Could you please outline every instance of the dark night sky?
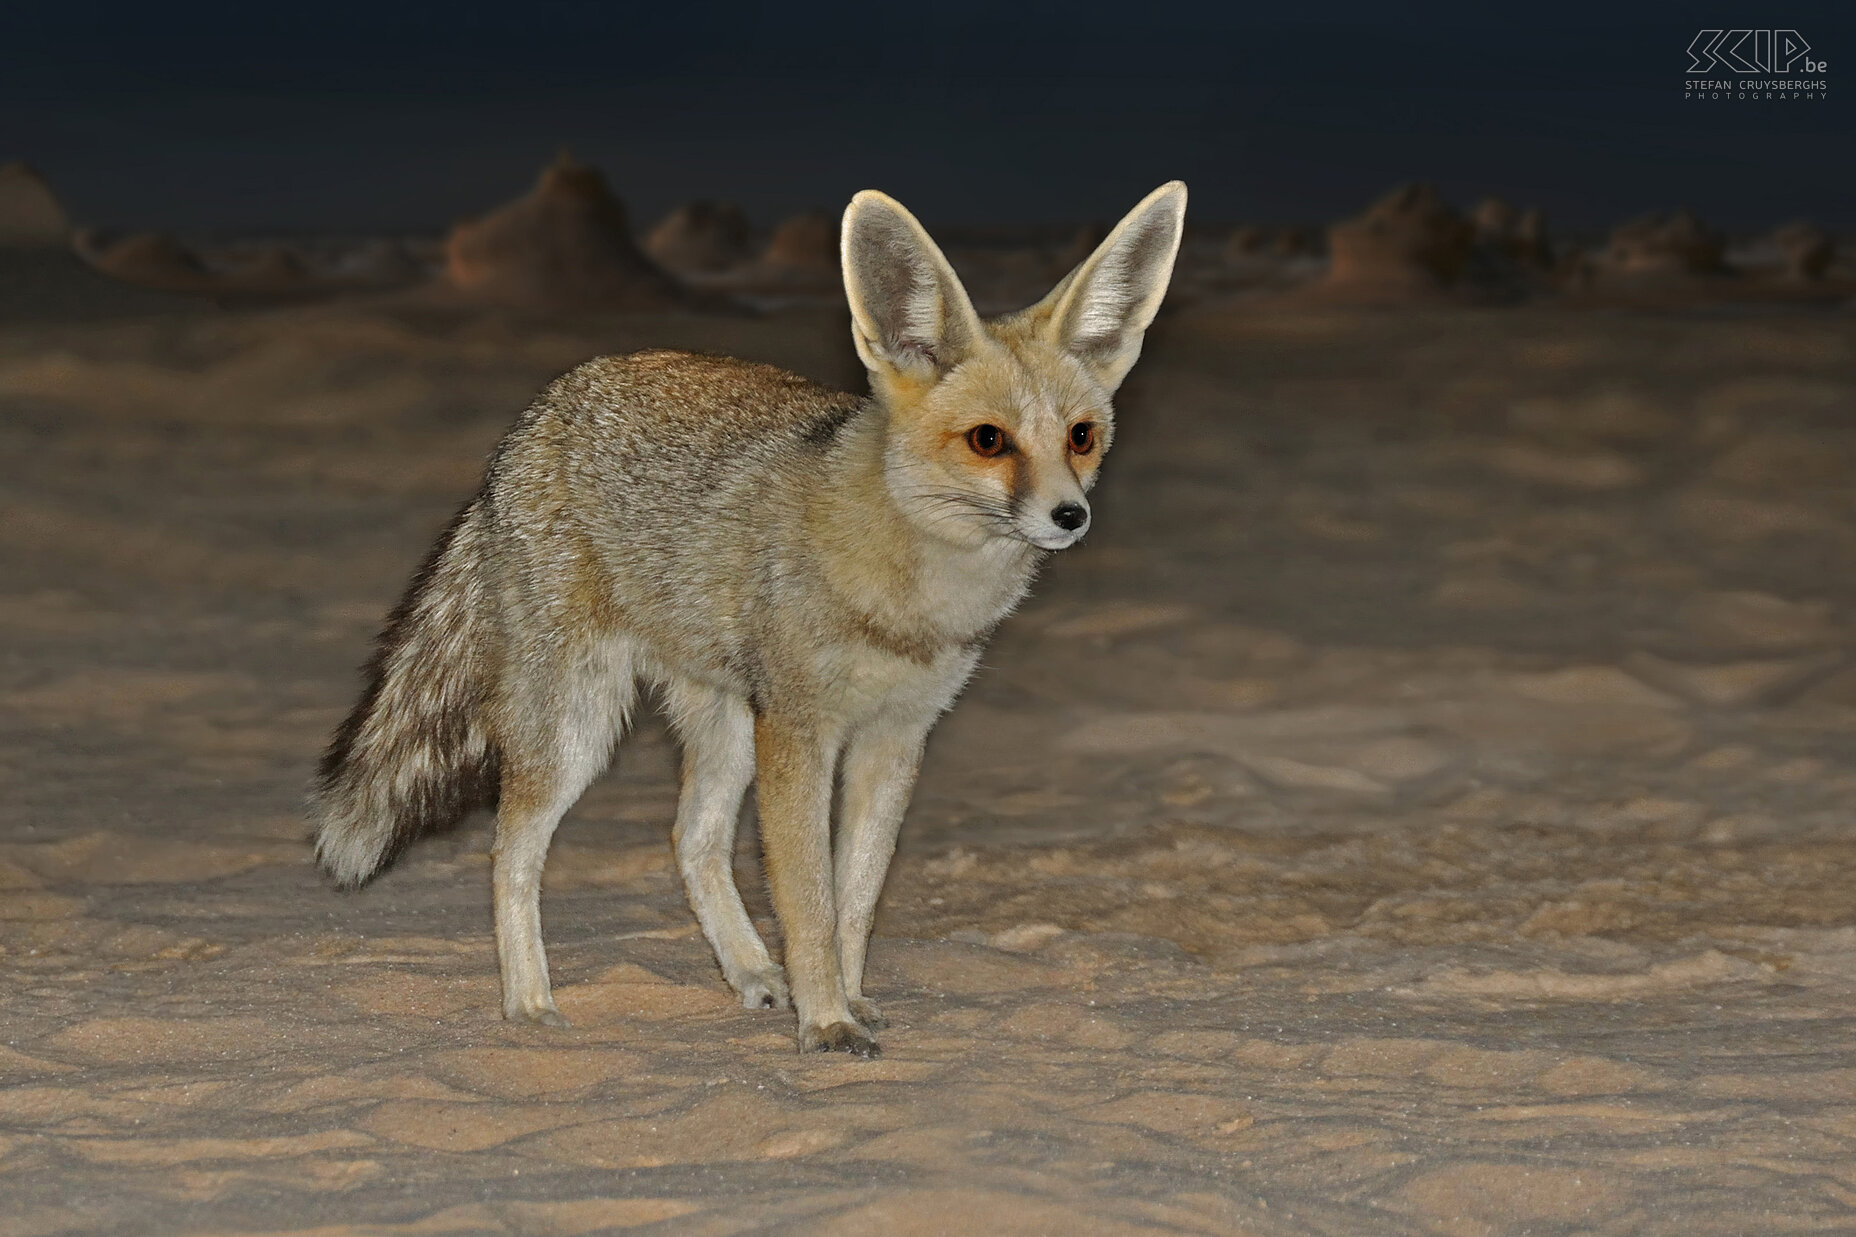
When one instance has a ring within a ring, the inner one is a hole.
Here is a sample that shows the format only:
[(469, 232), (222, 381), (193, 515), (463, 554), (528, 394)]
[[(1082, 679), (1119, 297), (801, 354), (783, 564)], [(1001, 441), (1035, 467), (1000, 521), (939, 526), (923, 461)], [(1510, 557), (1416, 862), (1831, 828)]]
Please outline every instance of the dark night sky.
[[(836, 207), (861, 186), (887, 188), (932, 221), (1072, 220), (1115, 215), (1163, 179), (1186, 178), (1200, 220), (1314, 220), (1349, 213), (1397, 180), (1428, 176), (1463, 205), (1488, 192), (1544, 207), (1561, 227), (1594, 228), (1649, 208), (1689, 204), (1720, 226), (1750, 230), (1798, 216), (1856, 233), (1856, 4), (1440, 4), (1410, 9), (1363, 3), (1199, 6), (1157, 3), (772, 9), (743, 4), (453, 3), (45, 3), (15, 0), (0, 12), (0, 160), (23, 157), (44, 171), (78, 220), (109, 225), (245, 229), (431, 228), (516, 195), (560, 146), (603, 168), (642, 224), (691, 196), (731, 197), (763, 221), (811, 205)], [(1686, 47), (1702, 25), (1795, 27), (1828, 64), (1829, 98), (1782, 102), (1685, 102)]]

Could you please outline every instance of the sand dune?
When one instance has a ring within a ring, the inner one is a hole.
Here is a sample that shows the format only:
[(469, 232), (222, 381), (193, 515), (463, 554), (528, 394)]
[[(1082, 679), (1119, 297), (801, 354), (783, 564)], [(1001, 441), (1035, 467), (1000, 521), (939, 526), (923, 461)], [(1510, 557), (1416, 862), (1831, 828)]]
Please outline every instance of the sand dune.
[[(560, 830), (544, 905), (565, 1032), (501, 1022), (488, 915), (486, 818), (420, 844), (368, 891), (336, 894), (312, 870), (296, 804), (318, 746), (349, 700), (372, 628), (530, 390), (582, 356), (657, 344), (710, 347), (857, 382), (840, 313), (514, 318), (490, 311), (332, 307), (0, 327), (0, 647), (0, 983), (0, 1234), (951, 1233), (1714, 1233), (1846, 1231), (1856, 1222), (1856, 927), (1849, 811), (1856, 775), (1851, 579), (1856, 327), (1847, 313), (1674, 315), (1434, 308), (1387, 314), (1276, 304), (1169, 315), (1128, 388), (1090, 542), (1058, 559), (934, 740), (876, 933), (871, 990), (893, 1020), (879, 1062), (798, 1057), (790, 1017), (736, 1008), (684, 903), (668, 845), (677, 763), (661, 724), (646, 722)], [(770, 926), (749, 837), (740, 862), (752, 912)]]

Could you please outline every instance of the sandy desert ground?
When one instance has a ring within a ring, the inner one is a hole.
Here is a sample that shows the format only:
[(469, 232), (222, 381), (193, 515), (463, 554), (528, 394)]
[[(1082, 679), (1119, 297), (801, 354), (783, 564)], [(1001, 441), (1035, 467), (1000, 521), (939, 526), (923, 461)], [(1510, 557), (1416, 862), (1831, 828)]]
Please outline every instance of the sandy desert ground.
[[(486, 816), (424, 843), (361, 894), (332, 891), (310, 865), (298, 799), (386, 606), (537, 383), (587, 356), (651, 345), (694, 346), (780, 362), (826, 381), (860, 383), (840, 311), (551, 318), (387, 303), (5, 323), (0, 340), (0, 1235), (194, 1233), (1195, 1234), (1856, 1232), (1856, 627), (1856, 319), (1846, 309), (1353, 309), (1239, 299), (1165, 317), (1127, 389), (1089, 542), (1057, 559), (934, 741), (876, 932), (873, 991), (893, 1020), (879, 1062), (797, 1056), (789, 1016), (735, 1008), (684, 903), (669, 852), (675, 750), (646, 722), (558, 834), (544, 908), (565, 1032), (500, 1022), (489, 923)], [(769, 928), (749, 835), (739, 870)]]

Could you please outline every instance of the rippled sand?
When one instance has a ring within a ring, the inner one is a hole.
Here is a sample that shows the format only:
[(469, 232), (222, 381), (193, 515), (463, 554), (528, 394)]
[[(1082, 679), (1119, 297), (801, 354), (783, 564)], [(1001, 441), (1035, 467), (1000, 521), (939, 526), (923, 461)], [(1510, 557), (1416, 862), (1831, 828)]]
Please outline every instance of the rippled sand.
[[(1856, 595), (1856, 321), (1846, 312), (1583, 313), (1545, 309), (1360, 314), (1243, 306), (1182, 312), (1163, 323), (1128, 389), (1089, 544), (1058, 559), (934, 741), (876, 933), (871, 990), (894, 1021), (878, 1063), (795, 1055), (790, 1017), (736, 1009), (684, 904), (669, 850), (675, 751), (649, 722), (559, 832), (544, 902), (564, 1033), (498, 1020), (483, 817), (422, 844), (366, 892), (338, 895), (311, 869), (295, 802), (385, 607), (535, 385), (585, 356), (653, 344), (702, 345), (857, 383), (842, 320), (826, 312), (565, 322), (351, 307), (0, 329), (0, 1233), (1044, 1233), (1763, 1233), (1856, 1230), (1856, 665), (1848, 660)], [(767, 924), (748, 838), (740, 871)]]

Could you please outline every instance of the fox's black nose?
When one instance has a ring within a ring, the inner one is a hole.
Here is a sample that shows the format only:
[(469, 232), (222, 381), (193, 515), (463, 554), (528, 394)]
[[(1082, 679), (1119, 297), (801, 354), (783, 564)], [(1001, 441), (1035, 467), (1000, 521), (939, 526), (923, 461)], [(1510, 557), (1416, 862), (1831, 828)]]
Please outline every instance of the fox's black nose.
[(1083, 505), (1073, 502), (1064, 502), (1055, 507), (1051, 513), (1051, 519), (1060, 528), (1067, 531), (1075, 531), (1084, 527), (1089, 521), (1089, 512)]

